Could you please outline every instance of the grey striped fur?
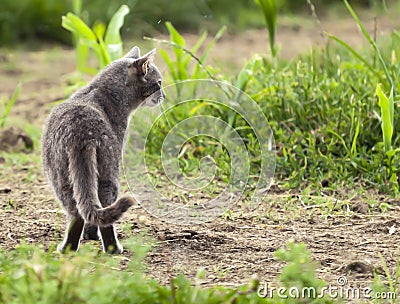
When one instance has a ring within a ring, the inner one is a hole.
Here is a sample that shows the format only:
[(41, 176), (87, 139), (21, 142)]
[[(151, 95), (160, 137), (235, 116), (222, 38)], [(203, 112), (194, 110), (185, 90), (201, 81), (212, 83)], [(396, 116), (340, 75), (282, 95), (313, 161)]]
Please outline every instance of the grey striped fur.
[(44, 170), (56, 196), (61, 202), (67, 214), (68, 221), (65, 238), (58, 248), (61, 253), (68, 249), (77, 251), (84, 229), (88, 238), (97, 238), (99, 226), (104, 251), (112, 253), (121, 253), (123, 249), (118, 240), (113, 225), (134, 202), (134, 198), (126, 196), (117, 199), (120, 185), (119, 181), (120, 167), (124, 138), (132, 110), (142, 105), (155, 106), (166, 97), (161, 85), (161, 74), (152, 62), (155, 50), (141, 57), (139, 47), (134, 47), (124, 58), (114, 61), (94, 78), (89, 84), (78, 91), (67, 101), (54, 107), (48, 119), (42, 138), (42, 157)]

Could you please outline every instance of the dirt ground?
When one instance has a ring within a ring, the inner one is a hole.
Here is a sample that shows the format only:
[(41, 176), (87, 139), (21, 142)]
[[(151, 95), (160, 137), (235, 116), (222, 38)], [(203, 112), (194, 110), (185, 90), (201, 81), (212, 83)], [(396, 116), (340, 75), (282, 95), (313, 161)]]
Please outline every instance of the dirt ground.
[[(131, 209), (124, 218), (122, 222), (131, 226), (133, 234), (142, 232), (155, 239), (156, 245), (147, 258), (149, 275), (165, 283), (175, 274), (182, 273), (193, 279), (198, 268), (204, 267), (207, 274), (206, 285), (221, 284), (227, 286), (235, 286), (249, 282), (252, 275), (257, 274), (262, 282), (276, 282), (283, 265), (273, 257), (273, 252), (291, 240), (306, 243), (318, 264), (318, 276), (335, 285), (339, 275), (347, 275), (349, 286), (369, 287), (375, 272), (383, 274), (381, 256), (393, 275), (400, 255), (396, 244), (400, 243), (400, 201), (372, 191), (364, 192), (354, 189), (328, 190), (316, 198), (311, 190), (309, 196), (295, 190), (283, 192), (277, 180), (262, 204), (255, 211), (246, 210), (245, 206), (235, 206), (231, 217), (221, 217), (210, 223), (191, 227), (168, 224), (150, 216), (138, 206)], [(60, 207), (46, 183), (40, 164), (38, 146), (26, 156), (27, 162), (16, 161), (10, 156), (0, 157), (0, 247), (7, 250), (13, 248), (24, 240), (32, 244), (42, 244), (46, 248), (62, 239), (65, 221)], [(0, 95), (10, 95), (18, 82), (23, 81), (23, 91), (9, 118), (18, 125), (23, 125), (24, 120), (41, 128), (53, 102), (64, 98), (66, 82), (75, 68), (74, 50), (49, 45), (46, 48), (34, 51), (18, 50), (0, 50)], [(304, 25), (288, 23), (280, 28), (277, 35), (278, 42), (281, 46), (281, 57), (294, 58), (297, 54), (306, 52), (314, 44), (323, 45), (325, 40), (320, 37), (321, 29), (334, 33), (354, 45), (361, 44), (363, 40), (352, 20), (326, 20), (319, 27), (314, 20), (303, 20)], [(268, 45), (266, 32), (262, 30), (253, 30), (237, 35), (226, 35), (211, 53), (211, 62), (221, 66), (227, 65), (234, 72), (254, 53), (264, 53)], [(394, 25), (384, 18), (378, 18), (378, 35), (390, 32)], [(365, 19), (367, 28), (373, 29), (374, 23), (372, 16)], [(119, 229), (121, 239), (125, 240), (130, 236)], [(186, 35), (189, 45), (194, 39), (194, 35)], [(129, 259), (133, 253), (128, 252), (124, 255)], [(313, 204), (313, 199), (324, 202)]]

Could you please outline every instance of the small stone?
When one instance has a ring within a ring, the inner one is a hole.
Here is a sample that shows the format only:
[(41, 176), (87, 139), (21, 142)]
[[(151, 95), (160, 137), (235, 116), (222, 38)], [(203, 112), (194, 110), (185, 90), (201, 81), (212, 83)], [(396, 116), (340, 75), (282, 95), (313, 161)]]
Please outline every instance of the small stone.
[(142, 215), (140, 217), (139, 215), (138, 221), (141, 223), (145, 223), (146, 221), (146, 216)]
[(13, 190), (11, 188), (6, 186), (7, 187), (4, 187), (0, 188), (0, 193), (5, 193), (6, 194), (11, 192)]
[(355, 202), (355, 203), (351, 205), (350, 210), (351, 208), (351, 211), (363, 214), (367, 214), (369, 210), (369, 204), (364, 202)]
[(13, 126), (8, 128), (0, 129), (0, 150), (8, 152), (14, 151), (15, 152), (31, 152), (33, 149), (33, 140), (21, 129)]

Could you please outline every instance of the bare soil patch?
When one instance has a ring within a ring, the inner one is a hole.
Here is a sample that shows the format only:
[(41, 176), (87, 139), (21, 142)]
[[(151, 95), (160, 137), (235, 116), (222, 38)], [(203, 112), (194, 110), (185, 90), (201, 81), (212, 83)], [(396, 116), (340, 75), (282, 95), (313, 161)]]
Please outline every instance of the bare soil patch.
[[(374, 272), (384, 274), (380, 259), (381, 255), (393, 274), (398, 260), (398, 250), (396, 244), (400, 243), (400, 202), (372, 192), (356, 195), (349, 188), (339, 193), (332, 193), (330, 197), (336, 204), (335, 211), (323, 204), (313, 205), (304, 205), (304, 199), (314, 199), (294, 192), (280, 192), (274, 187), (262, 204), (254, 211), (247, 210), (245, 205), (235, 206), (231, 217), (221, 217), (210, 223), (194, 226), (180, 226), (162, 222), (148, 214), (139, 206), (134, 206), (127, 214), (118, 228), (120, 237), (125, 240), (133, 235), (144, 233), (154, 240), (154, 248), (147, 257), (148, 275), (166, 284), (172, 276), (182, 273), (193, 279), (199, 268), (205, 268), (207, 275), (206, 285), (220, 284), (232, 286), (248, 283), (252, 275), (257, 274), (262, 282), (275, 282), (283, 265), (274, 258), (273, 253), (289, 241), (304, 242), (313, 253), (313, 257), (319, 264), (318, 273), (320, 277), (334, 284), (339, 276), (346, 275), (351, 286), (368, 287), (374, 276)], [(31, 244), (43, 244), (46, 249), (55, 249), (54, 245), (60, 241), (64, 232), (65, 219), (60, 208), (49, 188), (36, 161), (22, 165), (12, 165), (8, 159), (1, 165), (0, 184), (0, 219), (2, 226), (0, 233), (1, 248), (9, 250), (24, 242)], [(376, 201), (376, 206), (365, 210), (357, 211), (358, 205), (365, 204), (372, 199)], [(380, 207), (382, 203), (390, 204), (391, 209), (382, 213)], [(128, 225), (131, 229), (130, 233), (122, 232), (121, 225)], [(125, 251), (125, 256), (129, 259), (134, 253)]]

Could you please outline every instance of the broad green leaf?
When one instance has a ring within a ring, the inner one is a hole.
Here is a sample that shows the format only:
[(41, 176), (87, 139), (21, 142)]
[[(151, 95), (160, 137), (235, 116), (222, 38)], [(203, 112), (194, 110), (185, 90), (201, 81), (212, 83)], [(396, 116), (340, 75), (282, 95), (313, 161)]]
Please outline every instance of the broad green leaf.
[(376, 88), (376, 93), (378, 97), (378, 103), (381, 109), (381, 121), (382, 119), (381, 125), (385, 150), (387, 152), (391, 150), (391, 143), (393, 132), (393, 114), (394, 108), (393, 93), (393, 89), (392, 87), (389, 99), (382, 90), (381, 85), (382, 84), (378, 84)]
[(274, 57), (276, 55), (275, 40), (276, 25), (278, 9), (277, 2), (277, 0), (255, 0), (255, 3), (260, 6), (263, 12), (267, 27), (267, 28), (269, 35), (269, 40), (271, 52)]
[(386, 152), (386, 156), (387, 155), (389, 159), (393, 158), (393, 157), (396, 153), (400, 152), (400, 148), (392, 150)]
[[(165, 23), (170, 35), (170, 40), (183, 48), (186, 47), (186, 43), (184, 39), (174, 27), (170, 22), (167, 22)], [(183, 50), (178, 48), (173, 48), (174, 51), (176, 55), (178, 63), (181, 62), (182, 58), (184, 55), (185, 54)]]
[(106, 25), (104, 23), (100, 22), (99, 23), (95, 23), (94, 28), (93, 26), (93, 31), (98, 39), (100, 38), (103, 39), (106, 29)]
[(161, 56), (167, 65), (171, 74), (171, 75), (175, 81), (180, 80), (177, 78), (178, 76), (175, 71), (175, 66), (173, 62), (171, 60), (168, 54), (165, 50), (161, 49), (160, 48), (159, 52)]
[[(197, 41), (193, 48), (190, 50), (194, 55), (196, 52), (201, 46), (204, 42), (208, 35), (205, 31)], [(186, 54), (186, 56), (184, 60), (183, 59), (183, 64), (186, 68), (187, 67), (192, 57), (188, 54)]]
[(105, 30), (105, 25), (102, 23), (98, 23), (95, 25), (93, 30), (97, 37), (99, 47), (100, 61), (101, 68), (103, 68), (107, 65), (112, 61), (108, 52), (106, 44), (105, 44), (103, 39)]
[(122, 55), (123, 51), (123, 45), (122, 40), (120, 34), (120, 30), (124, 24), (124, 19), (126, 15), (130, 12), (128, 5), (121, 5), (121, 7), (115, 12), (110, 21), (107, 28), (104, 41), (107, 46), (107, 50), (111, 60), (119, 59)]
[(68, 13), (67, 15), (62, 17), (62, 26), (66, 29), (72, 32), (77, 34), (80, 38), (84, 38), (92, 41), (96, 41), (96, 37), (92, 30), (77, 16), (72, 13)]
[[(78, 38), (76, 44), (77, 58), (77, 63), (78, 71), (84, 73), (87, 68), (86, 65), (88, 54), (89, 49), (87, 45), (80, 43)], [(97, 72), (96, 70), (95, 74)]]

